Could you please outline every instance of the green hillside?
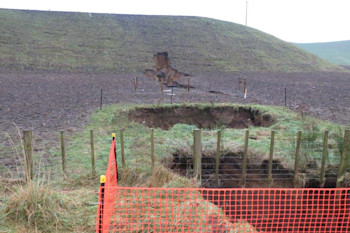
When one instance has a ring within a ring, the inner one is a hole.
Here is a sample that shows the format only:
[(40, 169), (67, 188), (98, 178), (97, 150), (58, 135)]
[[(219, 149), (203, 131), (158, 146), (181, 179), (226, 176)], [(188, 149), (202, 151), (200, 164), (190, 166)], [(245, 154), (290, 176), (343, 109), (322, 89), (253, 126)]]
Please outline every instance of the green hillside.
[(193, 17), (124, 15), (54, 12), (28, 11), (0, 9), (0, 62), (2, 70), (43, 70), (107, 72), (116, 72), (120, 73), (139, 72), (153, 67), (152, 57), (155, 52), (168, 51), (173, 66), (179, 70), (191, 73), (200, 72), (231, 71), (297, 71), (342, 70), (337, 66), (333, 65), (290, 44), (257, 30), (236, 24), (207, 18)]
[(303, 49), (324, 59), (334, 64), (348, 66), (350, 66), (350, 40), (348, 41), (331, 42), (323, 43), (298, 43), (295, 45)]

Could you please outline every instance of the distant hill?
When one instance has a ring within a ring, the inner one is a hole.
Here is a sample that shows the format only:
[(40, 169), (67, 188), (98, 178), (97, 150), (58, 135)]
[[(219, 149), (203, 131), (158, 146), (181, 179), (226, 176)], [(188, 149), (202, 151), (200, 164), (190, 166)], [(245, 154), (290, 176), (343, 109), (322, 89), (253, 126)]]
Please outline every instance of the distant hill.
[(334, 64), (348, 66), (350, 66), (350, 40), (348, 41), (331, 42), (323, 43), (296, 43), (295, 45), (303, 49), (324, 59)]
[(116, 72), (120, 73), (139, 72), (153, 67), (153, 53), (167, 51), (173, 65), (176, 69), (189, 73), (203, 72), (230, 71), (333, 71), (342, 69), (298, 48), (294, 45), (280, 40), (272, 36), (254, 29), (233, 23), (200, 17), (160, 16), (126, 15), (79, 13), (30, 11), (0, 9), (0, 69), (7, 70), (45, 70), (107, 72)]

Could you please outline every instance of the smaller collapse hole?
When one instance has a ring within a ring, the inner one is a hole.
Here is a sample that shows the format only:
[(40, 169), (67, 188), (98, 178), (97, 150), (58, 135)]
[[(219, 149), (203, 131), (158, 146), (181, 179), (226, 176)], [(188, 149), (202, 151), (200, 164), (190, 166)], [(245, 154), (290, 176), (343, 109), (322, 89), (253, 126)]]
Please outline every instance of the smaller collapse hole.
[(235, 108), (226, 106), (218, 107), (207, 107), (203, 108), (190, 106), (175, 106), (171, 107), (145, 108), (138, 108), (129, 112), (128, 117), (135, 122), (147, 125), (148, 127), (159, 128), (166, 130), (170, 129), (174, 125), (180, 123), (184, 124), (195, 125), (199, 128), (214, 129), (223, 126), (227, 128), (246, 128), (250, 126), (255, 126), (268, 127), (275, 122), (275, 119), (269, 114), (262, 113), (260, 110), (247, 107), (241, 107)]

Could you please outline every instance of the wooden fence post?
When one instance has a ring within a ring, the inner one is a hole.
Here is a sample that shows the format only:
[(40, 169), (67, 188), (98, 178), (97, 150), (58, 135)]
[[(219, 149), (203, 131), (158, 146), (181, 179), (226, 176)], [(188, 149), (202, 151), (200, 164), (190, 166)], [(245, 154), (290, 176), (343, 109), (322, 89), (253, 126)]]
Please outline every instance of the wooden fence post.
[(32, 138), (32, 131), (23, 131), (24, 152), (25, 154), (25, 177), (27, 182), (28, 182), (32, 180), (34, 175), (33, 166), (33, 157)]
[(91, 161), (92, 171), (92, 175), (93, 177), (96, 176), (95, 161), (94, 145), (94, 137), (93, 130), (90, 130), (90, 139), (91, 155)]
[(152, 169), (155, 167), (154, 147), (154, 129), (151, 129), (151, 155)]
[(268, 184), (270, 188), (272, 185), (272, 169), (273, 161), (274, 145), (274, 141), (275, 131), (273, 130), (272, 129), (271, 133), (270, 150), (268, 166)]
[(121, 150), (122, 162), (122, 166), (125, 167), (126, 167), (125, 156), (124, 145), (123, 134), (124, 130), (122, 130), (124, 129), (120, 130), (120, 140)]
[(328, 153), (328, 131), (325, 131), (323, 143), (323, 147), (322, 160), (321, 164), (320, 181), (320, 187), (323, 188), (325, 183), (325, 166), (326, 160)]
[(249, 134), (249, 130), (245, 130), (245, 139), (244, 152), (242, 164), (242, 174), (240, 184), (241, 187), (244, 188), (246, 184), (246, 176), (247, 168), (246, 170), (248, 155), (248, 150)]
[(301, 136), (301, 131), (298, 131), (297, 137), (295, 159), (294, 176), (294, 187), (300, 187), (300, 183), (299, 170), (299, 158), (300, 152)]
[(171, 104), (173, 104), (174, 88), (172, 85), (171, 90)]
[(202, 158), (201, 152), (202, 154), (201, 147), (201, 130), (197, 129), (195, 130), (194, 131), (194, 146), (193, 144), (194, 150), (194, 178), (195, 178), (197, 182), (201, 184), (201, 156)]
[(60, 136), (61, 148), (62, 164), (62, 170), (65, 177), (66, 177), (66, 168), (65, 153), (64, 137), (64, 131), (60, 131)]
[(188, 76), (188, 81), (187, 90), (189, 93), (190, 89), (190, 78)]
[(136, 92), (138, 85), (138, 77), (135, 77), (134, 82), (134, 89)]
[(285, 108), (287, 105), (287, 88), (285, 86), (285, 102), (284, 100), (285, 104)]
[(217, 150), (215, 164), (215, 182), (218, 186), (219, 184), (219, 169), (221, 153), (221, 131), (220, 129), (217, 133)]
[(343, 151), (341, 156), (341, 160), (339, 168), (337, 180), (336, 184), (336, 188), (342, 188), (344, 184), (346, 172), (346, 169), (349, 163), (350, 157), (350, 130), (345, 130), (343, 146)]
[(101, 89), (100, 103), (100, 110), (102, 110), (103, 100), (103, 89)]

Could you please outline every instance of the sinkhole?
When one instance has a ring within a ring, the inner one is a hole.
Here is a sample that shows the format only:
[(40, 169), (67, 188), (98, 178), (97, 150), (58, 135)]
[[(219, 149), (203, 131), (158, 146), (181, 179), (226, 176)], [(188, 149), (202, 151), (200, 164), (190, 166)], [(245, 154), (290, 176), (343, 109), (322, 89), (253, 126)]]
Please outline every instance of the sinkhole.
[(195, 125), (199, 128), (213, 129), (223, 126), (227, 128), (245, 128), (252, 126), (268, 127), (276, 121), (270, 114), (263, 112), (258, 109), (244, 106), (239, 107), (225, 106), (208, 107), (194, 106), (177, 106), (165, 107), (161, 106), (155, 108), (151, 107), (139, 108), (129, 111), (128, 118), (136, 122), (147, 125), (148, 127), (159, 128), (166, 130), (170, 129), (174, 125), (180, 123), (184, 124)]

